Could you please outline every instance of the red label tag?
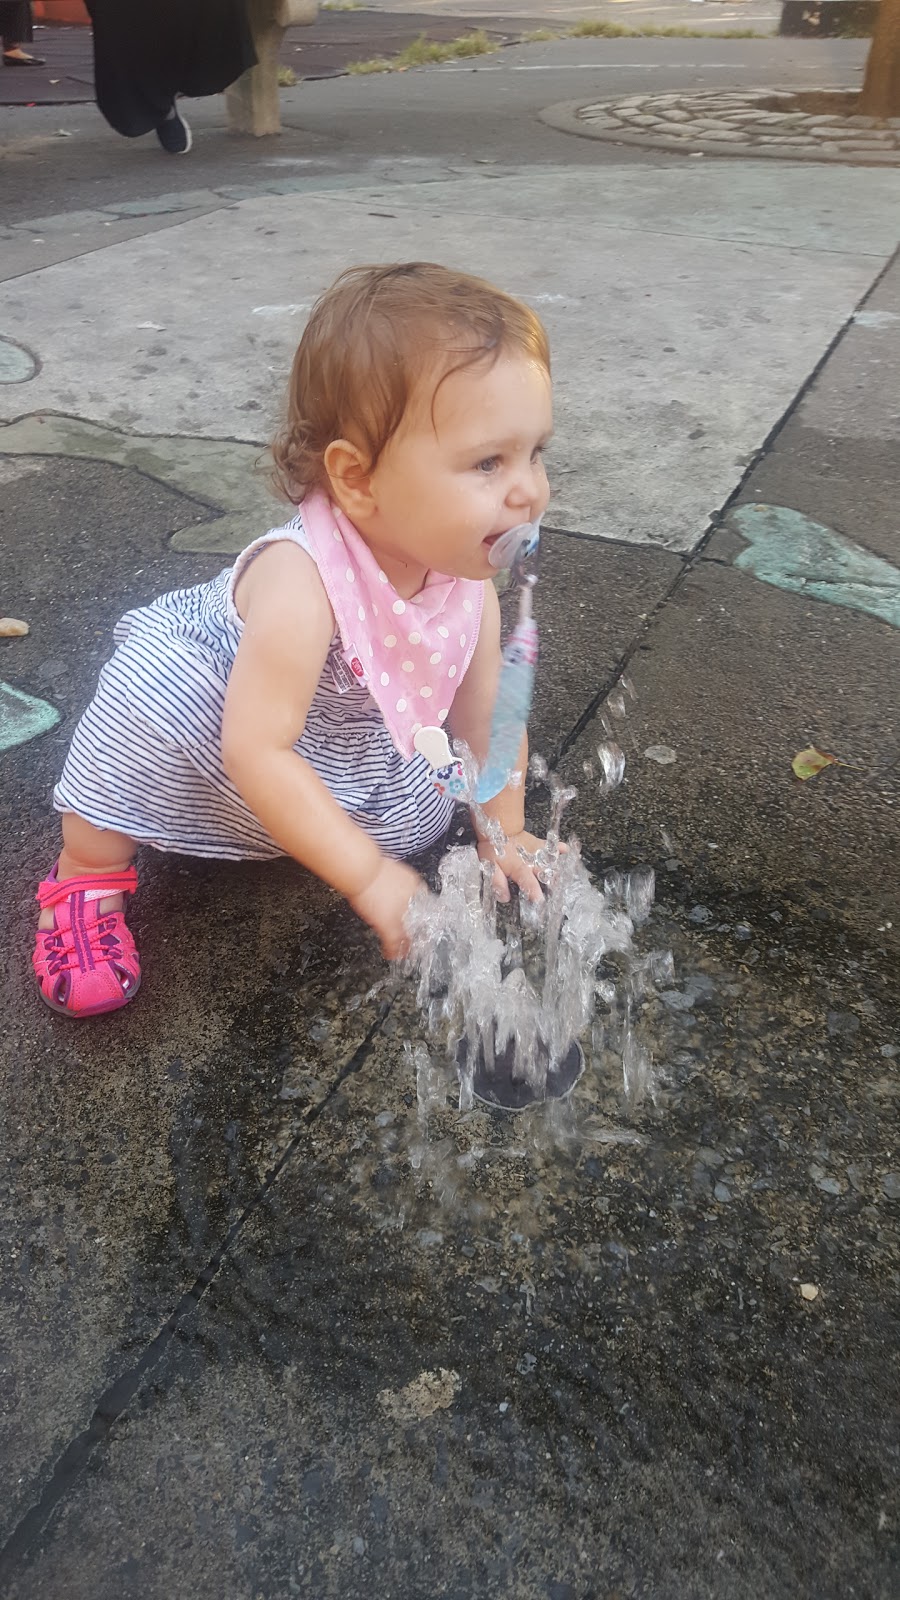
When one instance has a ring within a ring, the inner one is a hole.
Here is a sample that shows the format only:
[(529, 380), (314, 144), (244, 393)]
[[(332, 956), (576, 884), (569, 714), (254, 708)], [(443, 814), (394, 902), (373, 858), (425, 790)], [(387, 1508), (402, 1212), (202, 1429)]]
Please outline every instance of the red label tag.
[(367, 676), (361, 660), (355, 648), (351, 646), (343, 653), (337, 645), (331, 652), (330, 663), (333, 680), (338, 694), (345, 694), (357, 684), (365, 684)]

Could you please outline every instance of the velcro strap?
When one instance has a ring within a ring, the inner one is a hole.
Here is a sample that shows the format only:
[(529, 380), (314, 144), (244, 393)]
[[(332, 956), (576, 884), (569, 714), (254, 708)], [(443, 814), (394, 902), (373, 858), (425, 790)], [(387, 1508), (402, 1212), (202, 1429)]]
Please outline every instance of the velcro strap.
[(54, 879), (46, 879), (39, 885), (36, 897), (42, 909), (49, 908), (66, 900), (78, 892), (99, 892), (101, 897), (123, 893), (135, 893), (138, 883), (136, 867), (132, 866), (123, 872), (103, 874), (91, 874), (58, 882)]

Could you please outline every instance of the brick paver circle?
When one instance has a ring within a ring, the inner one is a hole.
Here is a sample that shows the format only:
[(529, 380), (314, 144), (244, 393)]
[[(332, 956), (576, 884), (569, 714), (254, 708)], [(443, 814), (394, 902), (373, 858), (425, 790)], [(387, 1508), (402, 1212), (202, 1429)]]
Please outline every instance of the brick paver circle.
[[(808, 92), (762, 89), (630, 95), (586, 104), (571, 102), (546, 109), (541, 118), (554, 127), (583, 136), (698, 153), (900, 165), (900, 117), (883, 120), (852, 114), (852, 98), (847, 92), (827, 91)], [(798, 109), (799, 102), (814, 100), (815, 111)]]

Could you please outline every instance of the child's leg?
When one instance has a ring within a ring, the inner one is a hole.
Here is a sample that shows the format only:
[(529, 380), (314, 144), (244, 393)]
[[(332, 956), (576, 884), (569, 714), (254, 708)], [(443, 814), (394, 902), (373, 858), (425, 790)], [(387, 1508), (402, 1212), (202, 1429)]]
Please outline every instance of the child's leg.
[[(85, 1017), (120, 1008), (132, 998), (140, 984), (140, 961), (122, 912), (124, 896), (137, 888), (137, 876), (131, 863), (136, 847), (134, 839), (116, 831), (98, 829), (73, 812), (63, 814), (64, 845), (58, 863), (37, 890), (41, 911), (32, 962), (42, 999), (56, 1011), (75, 1017)], [(103, 893), (108, 882), (110, 894)]]
[[(124, 872), (131, 863), (136, 852), (136, 843), (131, 837), (115, 831), (100, 829), (74, 813), (66, 812), (62, 818), (63, 846), (58, 862), (56, 875), (59, 882), (83, 876)], [(101, 900), (99, 909), (103, 912), (121, 910), (123, 903), (123, 894), (114, 894)], [(40, 912), (39, 927), (47, 929), (54, 927), (54, 913), (52, 907)]]

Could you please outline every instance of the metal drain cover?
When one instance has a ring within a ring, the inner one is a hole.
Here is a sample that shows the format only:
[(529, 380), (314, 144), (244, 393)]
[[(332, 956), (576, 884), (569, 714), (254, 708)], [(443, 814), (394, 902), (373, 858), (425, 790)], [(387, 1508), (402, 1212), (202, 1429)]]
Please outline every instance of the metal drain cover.
[[(488, 1073), (481, 1046), (475, 1068), (473, 1090), (475, 1097), (487, 1105), (509, 1111), (518, 1111), (547, 1100), (562, 1099), (572, 1091), (584, 1071), (585, 1061), (581, 1046), (576, 1041), (571, 1045), (564, 1058), (548, 1071), (544, 1090), (537, 1089), (517, 1073), (517, 1061), (514, 1041), (510, 1042), (504, 1051), (495, 1054), (493, 1069)], [(458, 1068), (464, 1071), (468, 1060), (467, 1042), (463, 1038), (457, 1048), (456, 1059)]]

